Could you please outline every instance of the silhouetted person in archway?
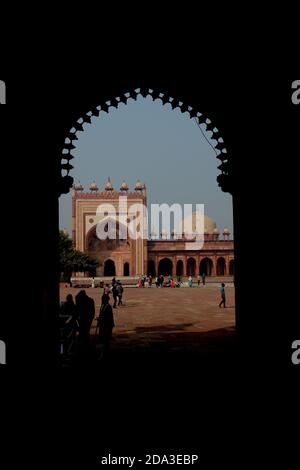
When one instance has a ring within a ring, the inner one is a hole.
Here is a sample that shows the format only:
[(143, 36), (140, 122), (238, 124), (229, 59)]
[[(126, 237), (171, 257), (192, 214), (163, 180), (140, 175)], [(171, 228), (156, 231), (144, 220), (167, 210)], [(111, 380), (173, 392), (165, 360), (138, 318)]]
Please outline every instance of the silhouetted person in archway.
[(74, 337), (76, 334), (76, 330), (77, 332), (79, 327), (78, 320), (78, 311), (77, 307), (74, 302), (72, 294), (68, 294), (66, 298), (66, 301), (62, 304), (60, 312), (62, 316), (71, 317), (70, 319), (64, 320), (65, 322), (65, 326), (67, 326), (72, 330)]
[(102, 304), (100, 308), (99, 317), (98, 319), (99, 333), (100, 340), (103, 344), (103, 355), (107, 352), (112, 334), (112, 331), (115, 325), (114, 320), (112, 307), (109, 302), (109, 296), (104, 294), (102, 297)]
[(221, 296), (221, 302), (219, 304), (220, 309), (223, 304), (224, 308), (226, 308), (226, 301), (225, 288), (225, 284), (223, 283), (222, 282), (220, 290)]
[(61, 309), (61, 314), (71, 316), (73, 320), (76, 320), (78, 316), (78, 311), (72, 296), (73, 295), (69, 294), (66, 297), (66, 301), (62, 304)]
[(93, 299), (86, 295), (85, 290), (81, 290), (76, 296), (76, 306), (78, 311), (79, 319), (79, 336), (84, 340), (89, 340), (90, 328), (95, 315), (95, 304)]
[(206, 279), (206, 275), (204, 271), (202, 274), (202, 279), (203, 285), (205, 285)]

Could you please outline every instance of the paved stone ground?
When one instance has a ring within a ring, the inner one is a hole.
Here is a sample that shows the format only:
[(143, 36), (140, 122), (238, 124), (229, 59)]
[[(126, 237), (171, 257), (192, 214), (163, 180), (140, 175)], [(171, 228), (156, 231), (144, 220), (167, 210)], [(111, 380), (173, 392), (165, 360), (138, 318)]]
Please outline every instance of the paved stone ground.
[[(235, 314), (234, 301), (234, 288), (231, 284), (226, 287), (227, 302), (227, 309), (219, 308), (218, 304), (220, 300), (219, 285), (213, 284), (205, 286), (189, 288), (129, 288), (124, 288), (123, 305), (114, 310), (115, 327), (111, 344), (112, 353), (124, 353), (149, 352), (153, 353), (186, 352), (203, 352), (217, 351), (224, 348), (224, 345), (234, 337)], [(97, 316), (100, 308), (100, 300), (103, 289), (97, 289), (88, 288), (85, 292), (95, 300)], [(80, 289), (70, 288), (61, 288), (61, 295), (62, 301), (69, 292), (75, 297)], [(97, 345), (97, 337), (93, 337), (96, 327), (96, 321), (94, 321), (91, 331), (94, 344)]]

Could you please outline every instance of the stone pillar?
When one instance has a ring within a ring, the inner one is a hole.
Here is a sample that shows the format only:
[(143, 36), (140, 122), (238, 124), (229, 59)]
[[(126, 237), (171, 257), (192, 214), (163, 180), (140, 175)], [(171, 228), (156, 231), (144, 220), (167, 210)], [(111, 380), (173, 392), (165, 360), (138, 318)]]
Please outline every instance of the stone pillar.
[(212, 271), (211, 275), (213, 276), (217, 276), (217, 258), (216, 256), (212, 256), (214, 257), (210, 258), (212, 261)]
[(196, 255), (195, 258), (196, 263), (195, 270), (195, 276), (198, 276), (200, 272), (200, 255)]
[(183, 260), (183, 276), (185, 277), (187, 274), (187, 256), (184, 256), (182, 262)]
[(172, 256), (172, 277), (174, 278), (176, 275), (176, 256)]

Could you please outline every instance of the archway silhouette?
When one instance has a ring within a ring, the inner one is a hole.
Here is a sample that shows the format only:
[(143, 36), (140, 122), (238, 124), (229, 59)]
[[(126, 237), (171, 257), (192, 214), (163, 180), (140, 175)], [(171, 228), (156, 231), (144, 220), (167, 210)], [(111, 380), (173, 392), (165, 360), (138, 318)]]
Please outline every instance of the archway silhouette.
[(200, 263), (199, 272), (200, 275), (204, 274), (207, 276), (211, 276), (213, 271), (213, 263), (211, 259), (206, 257), (207, 258), (202, 259)]
[(123, 268), (123, 275), (126, 276), (130, 276), (130, 267), (129, 262), (125, 262)]
[(194, 258), (190, 257), (192, 258), (188, 258), (187, 263), (187, 275), (190, 276), (195, 276), (196, 270), (196, 262), (195, 258)]
[[(212, 148), (214, 149), (216, 156), (222, 163), (217, 168), (222, 172), (217, 177), (217, 182), (224, 192), (231, 192), (230, 182), (231, 178), (231, 167), (230, 158), (223, 138), (220, 131), (208, 116), (203, 115), (200, 110), (194, 108), (187, 103), (183, 103), (179, 97), (172, 97), (166, 92), (149, 88), (136, 88), (129, 91), (104, 102), (100, 101), (100, 105), (95, 105), (76, 121), (65, 138), (64, 144), (62, 144), (61, 165), (61, 169), (62, 173), (67, 172), (61, 178), (61, 193), (68, 193), (71, 188), (73, 183), (73, 179), (70, 175), (70, 171), (74, 168), (70, 163), (74, 158), (71, 152), (77, 145), (73, 145), (78, 138), (78, 132), (84, 131), (83, 125), (92, 123), (92, 117), (98, 117), (104, 113), (108, 113), (110, 108), (118, 108), (120, 103), (127, 104), (128, 99), (136, 100), (138, 96), (146, 97), (150, 96), (154, 100), (161, 100), (163, 105), (170, 104), (173, 109), (179, 108), (182, 113), (188, 112), (191, 119), (195, 120), (202, 134)], [(210, 140), (206, 134), (207, 131), (211, 132)], [(204, 133), (200, 125), (204, 125), (206, 128)]]
[(109, 259), (104, 262), (104, 276), (115, 276), (116, 274), (116, 270), (115, 263), (113, 260)]
[(226, 262), (224, 258), (222, 257), (221, 257), (217, 259), (217, 274), (218, 276), (222, 276), (226, 275)]
[(158, 267), (158, 274), (161, 275), (167, 276), (172, 275), (173, 269), (173, 263), (171, 259), (167, 258), (164, 258), (160, 260)]
[(176, 269), (176, 275), (180, 277), (181, 276), (183, 276), (184, 269), (183, 262), (182, 260), (178, 260), (177, 262)]
[(148, 275), (151, 275), (152, 277), (156, 276), (155, 262), (153, 260), (149, 260), (148, 263)]

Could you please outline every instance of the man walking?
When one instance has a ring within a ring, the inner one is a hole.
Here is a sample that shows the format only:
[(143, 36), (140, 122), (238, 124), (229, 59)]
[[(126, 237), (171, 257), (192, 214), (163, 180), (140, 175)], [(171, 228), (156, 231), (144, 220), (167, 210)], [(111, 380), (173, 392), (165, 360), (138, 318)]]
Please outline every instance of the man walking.
[(220, 309), (223, 304), (225, 309), (226, 307), (226, 303), (225, 288), (225, 284), (223, 283), (222, 282), (220, 290), (221, 296), (221, 302), (219, 304)]

